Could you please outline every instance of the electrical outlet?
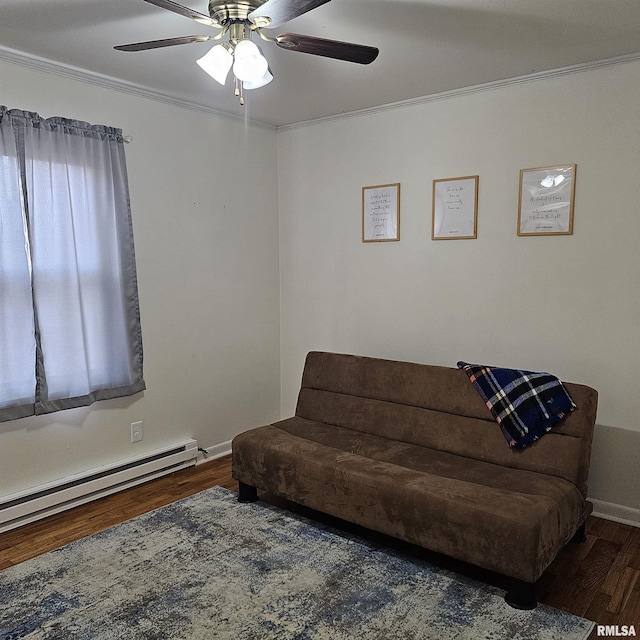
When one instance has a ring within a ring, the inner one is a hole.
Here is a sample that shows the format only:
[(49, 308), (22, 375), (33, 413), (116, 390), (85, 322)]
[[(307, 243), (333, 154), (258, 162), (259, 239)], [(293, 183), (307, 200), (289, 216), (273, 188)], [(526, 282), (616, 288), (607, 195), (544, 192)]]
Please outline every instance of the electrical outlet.
[(131, 442), (138, 442), (143, 440), (143, 421), (138, 421), (131, 423)]

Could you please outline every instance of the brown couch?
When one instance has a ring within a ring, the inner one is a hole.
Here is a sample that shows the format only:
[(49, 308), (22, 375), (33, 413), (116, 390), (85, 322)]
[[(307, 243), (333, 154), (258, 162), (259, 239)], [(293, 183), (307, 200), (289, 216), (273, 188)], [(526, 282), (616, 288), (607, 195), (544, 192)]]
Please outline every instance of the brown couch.
[(536, 607), (535, 583), (568, 540), (584, 538), (584, 524), (593, 507), (586, 499), (590, 452), (597, 405), (597, 391), (584, 385), (565, 383), (577, 407), (567, 420), (529, 447), (517, 452), (509, 449), (499, 427), (463, 371), (452, 368), (313, 351), (307, 356), (295, 417), (247, 431), (233, 439), (232, 472), (240, 487), (239, 500), (245, 502), (257, 499), (256, 488), (343, 519), (512, 578), (506, 602), (521, 609)]

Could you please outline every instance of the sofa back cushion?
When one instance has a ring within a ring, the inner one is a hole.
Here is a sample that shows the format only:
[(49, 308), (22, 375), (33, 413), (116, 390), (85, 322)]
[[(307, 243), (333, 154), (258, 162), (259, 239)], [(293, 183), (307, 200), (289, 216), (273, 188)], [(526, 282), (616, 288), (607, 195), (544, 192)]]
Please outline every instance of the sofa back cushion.
[(573, 483), (586, 498), (588, 471), (597, 404), (597, 392), (589, 386), (564, 383), (578, 408), (565, 421), (532, 445), (522, 450), (510, 450), (498, 425), (463, 371), (456, 368), (420, 364), (325, 352), (310, 352), (307, 357), (296, 412), (297, 416), (451, 453), (508, 467), (525, 469), (563, 478)]

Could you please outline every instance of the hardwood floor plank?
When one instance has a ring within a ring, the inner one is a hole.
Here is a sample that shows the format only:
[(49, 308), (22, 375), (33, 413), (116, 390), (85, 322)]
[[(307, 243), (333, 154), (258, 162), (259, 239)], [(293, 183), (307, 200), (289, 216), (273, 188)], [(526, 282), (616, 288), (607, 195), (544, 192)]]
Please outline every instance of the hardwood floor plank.
[(553, 575), (562, 574), (565, 578), (575, 576), (581, 565), (581, 563), (590, 552), (598, 537), (587, 532), (586, 536), (587, 538), (586, 542), (580, 543), (569, 543), (565, 548), (562, 553), (558, 555), (547, 570), (547, 572)]
[(636, 569), (640, 569), (640, 528), (637, 528), (632, 536), (629, 541), (629, 551), (633, 554), (631, 559), (629, 563), (629, 566)]
[(621, 572), (609, 605), (606, 611), (613, 613), (618, 613), (625, 608), (636, 584), (640, 575), (640, 571), (626, 566)]
[(615, 624), (618, 619), (618, 615), (607, 611), (612, 597), (602, 593), (598, 593), (586, 611), (584, 617), (588, 619), (593, 620), (602, 625)]
[(637, 636), (640, 637), (640, 581), (638, 581), (631, 595), (627, 604), (620, 617), (620, 620), (624, 618), (627, 622), (619, 624), (628, 624), (626, 625), (634, 624)]
[(600, 590), (604, 584), (608, 574), (615, 561), (620, 549), (619, 546), (607, 539), (598, 538), (580, 563), (578, 570), (575, 575), (576, 579), (582, 587), (588, 590), (591, 589)]
[[(552, 607), (572, 613), (579, 616), (586, 617), (586, 613), (600, 593), (595, 587), (587, 588), (583, 587), (578, 581), (560, 576), (555, 580), (546, 594), (539, 594), (539, 601)], [(611, 596), (606, 596), (609, 600)]]

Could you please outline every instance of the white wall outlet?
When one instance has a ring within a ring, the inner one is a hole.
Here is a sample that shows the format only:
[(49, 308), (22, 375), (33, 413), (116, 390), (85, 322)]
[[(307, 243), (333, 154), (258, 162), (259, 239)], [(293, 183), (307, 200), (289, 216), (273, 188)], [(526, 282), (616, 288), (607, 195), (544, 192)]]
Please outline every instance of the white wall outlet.
[(131, 423), (131, 442), (138, 442), (143, 440), (143, 421), (138, 421)]

